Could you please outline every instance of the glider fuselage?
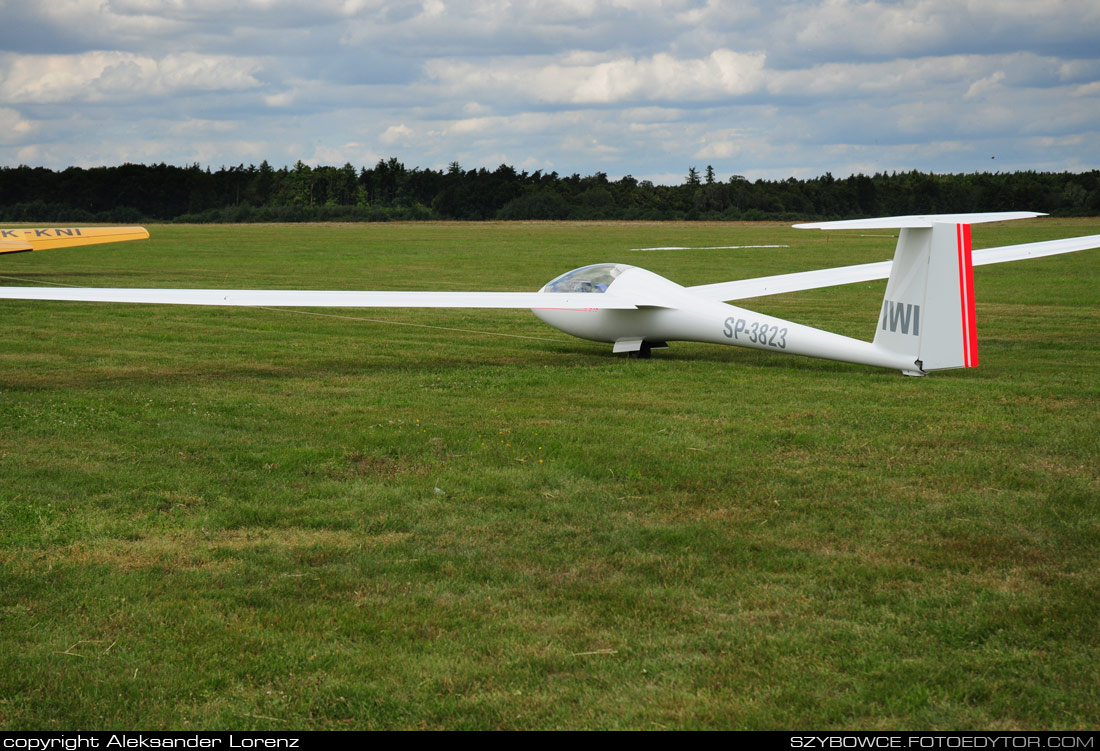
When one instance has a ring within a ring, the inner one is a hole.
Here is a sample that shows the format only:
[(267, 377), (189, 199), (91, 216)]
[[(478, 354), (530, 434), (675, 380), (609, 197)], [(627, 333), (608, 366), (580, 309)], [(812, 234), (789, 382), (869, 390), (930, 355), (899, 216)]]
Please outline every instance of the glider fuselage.
[[(881, 350), (870, 343), (759, 313), (722, 302), (705, 299), (676, 283), (642, 268), (612, 264), (599, 264), (572, 271), (547, 284), (541, 291), (588, 292), (593, 305), (580, 308), (536, 308), (531, 311), (548, 325), (579, 338), (616, 344), (616, 351), (638, 351), (650, 346), (662, 346), (669, 341), (692, 341), (736, 346), (913, 371), (918, 370), (912, 358)], [(636, 310), (602, 309), (599, 304), (602, 292), (641, 301)], [(611, 273), (615, 274), (609, 282), (592, 282), (587, 278), (604, 279)]]

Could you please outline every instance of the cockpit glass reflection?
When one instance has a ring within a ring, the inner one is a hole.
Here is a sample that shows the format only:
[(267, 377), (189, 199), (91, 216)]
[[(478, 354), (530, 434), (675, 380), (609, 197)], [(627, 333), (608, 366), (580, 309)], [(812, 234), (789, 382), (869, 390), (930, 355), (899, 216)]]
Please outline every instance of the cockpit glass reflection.
[(548, 283), (542, 288), (541, 292), (572, 293), (604, 293), (610, 284), (624, 271), (630, 267), (623, 264), (609, 264), (597, 264), (579, 268), (568, 272), (560, 276)]

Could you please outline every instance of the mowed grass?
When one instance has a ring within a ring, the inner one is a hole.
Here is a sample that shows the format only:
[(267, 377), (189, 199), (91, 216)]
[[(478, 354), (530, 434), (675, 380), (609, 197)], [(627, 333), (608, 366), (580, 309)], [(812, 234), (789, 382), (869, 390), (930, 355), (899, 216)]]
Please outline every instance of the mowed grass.
[[(360, 310), (309, 312), (0, 301), (0, 727), (5, 729), (786, 728), (1095, 728), (1100, 699), (1100, 250), (976, 269), (980, 367), (910, 379), (886, 370), (686, 342), (639, 362), (547, 328), (526, 311)], [(569, 268), (602, 261), (633, 262), (688, 285), (890, 258), (894, 239), (794, 230), (783, 224), (427, 224), (151, 227), (150, 241), (0, 257), (2, 284), (377, 289), (534, 289)], [(745, 307), (871, 339), (885, 282), (745, 301)], [(973, 228), (976, 248), (1099, 232), (1097, 221), (1043, 220)], [(631, 247), (785, 244), (790, 248), (631, 252)]]

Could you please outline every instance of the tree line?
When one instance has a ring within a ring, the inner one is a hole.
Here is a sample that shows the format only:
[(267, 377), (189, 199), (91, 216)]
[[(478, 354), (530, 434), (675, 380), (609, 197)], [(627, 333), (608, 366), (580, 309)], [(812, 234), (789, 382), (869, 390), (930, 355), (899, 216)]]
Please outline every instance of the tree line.
[(1036, 172), (941, 174), (908, 171), (835, 178), (829, 174), (809, 179), (749, 180), (737, 174), (721, 180), (712, 166), (689, 168), (681, 185), (658, 185), (628, 176), (613, 181), (604, 173), (563, 176), (556, 172), (518, 171), (509, 165), (465, 170), (456, 161), (443, 170), (408, 168), (394, 157), (369, 167), (296, 165), (277, 169), (268, 164), (203, 169), (198, 163), (187, 166), (127, 164), (111, 167), (51, 169), (26, 166), (0, 167), (0, 222), (131, 222), (150, 221), (217, 222), (456, 220), (785, 220), (1004, 210), (1032, 210), (1066, 216), (1100, 215), (1100, 171), (1077, 173)]

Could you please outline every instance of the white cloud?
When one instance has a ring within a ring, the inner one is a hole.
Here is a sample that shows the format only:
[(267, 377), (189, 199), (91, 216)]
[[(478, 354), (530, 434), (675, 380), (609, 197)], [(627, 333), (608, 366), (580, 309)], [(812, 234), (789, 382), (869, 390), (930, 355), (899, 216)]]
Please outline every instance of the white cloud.
[(1071, 95), (1075, 97), (1100, 97), (1100, 81), (1095, 81), (1093, 82), (1076, 87), (1072, 90)]
[(766, 88), (772, 94), (814, 100), (830, 98), (894, 100), (923, 98), (930, 92), (938, 92), (942, 96), (962, 96), (978, 82), (986, 78), (1019, 86), (1038, 81), (1049, 81), (1051, 86), (1059, 83), (1059, 61), (1053, 58), (1036, 56), (1030, 53), (1005, 55), (962, 55), (930, 56), (913, 59), (901, 59), (884, 62), (846, 63), (826, 63), (800, 69), (768, 72)]
[(796, 3), (797, 11), (784, 14), (772, 29), (775, 39), (786, 55), (830, 60), (881, 59), (941, 54), (952, 49), (962, 52), (1001, 52), (1013, 49), (1034, 51), (1062, 43), (1086, 48), (1095, 47), (1088, 41), (1100, 20), (1100, 6), (1091, 0), (1054, 0), (1038, 3), (1021, 0), (903, 0), (896, 2), (881, 0), (825, 0), (821, 2)]
[(379, 137), (379, 141), (384, 145), (389, 146), (408, 143), (415, 135), (413, 130), (404, 124), (397, 125), (388, 127)]
[(663, 53), (648, 58), (614, 57), (584, 53), (573, 53), (553, 59), (528, 58), (506, 61), (497, 59), (481, 61), (430, 60), (425, 65), (425, 74), (449, 91), (485, 100), (502, 99), (570, 105), (601, 105), (642, 101), (686, 100), (691, 101), (748, 94), (761, 84), (764, 65), (764, 55), (739, 53), (728, 50), (716, 50), (701, 59), (679, 59)]
[(33, 122), (22, 117), (18, 111), (4, 107), (0, 107), (0, 143), (17, 143), (22, 142), (34, 132), (36, 126)]
[(605, 157), (623, 153), (621, 148), (602, 141), (595, 136), (587, 135), (570, 134), (561, 140), (561, 149), (570, 154), (579, 154)]
[(234, 132), (240, 129), (240, 123), (232, 121), (201, 119), (192, 118), (184, 121), (174, 122), (167, 125), (165, 132), (178, 136), (194, 137), (214, 133), (227, 133)]
[(264, 96), (263, 100), (266, 105), (273, 108), (280, 108), (287, 107), (293, 104), (296, 98), (296, 92), (292, 90), (288, 90), (277, 93)]
[(965, 100), (971, 100), (988, 96), (1002, 90), (1002, 85), (1005, 79), (1005, 73), (1002, 71), (997, 71), (992, 74), (976, 81), (970, 86), (963, 98)]
[(51, 103), (113, 101), (138, 101), (145, 97), (161, 97), (185, 91), (235, 91), (256, 87), (260, 83), (253, 75), (262, 67), (253, 60), (191, 54), (170, 55), (157, 59), (126, 52), (101, 51), (70, 55), (4, 55), (0, 60), (0, 99), (10, 103)]
[(708, 138), (701, 149), (695, 152), (694, 157), (701, 159), (728, 159), (735, 156), (741, 151), (741, 147), (736, 141), (728, 140), (713, 140)]
[(323, 165), (330, 165), (341, 166), (346, 163), (360, 166), (367, 165), (372, 165), (382, 158), (381, 154), (358, 142), (349, 142), (335, 146), (329, 146), (325, 145), (317, 146), (313, 153), (303, 161), (314, 166)]

